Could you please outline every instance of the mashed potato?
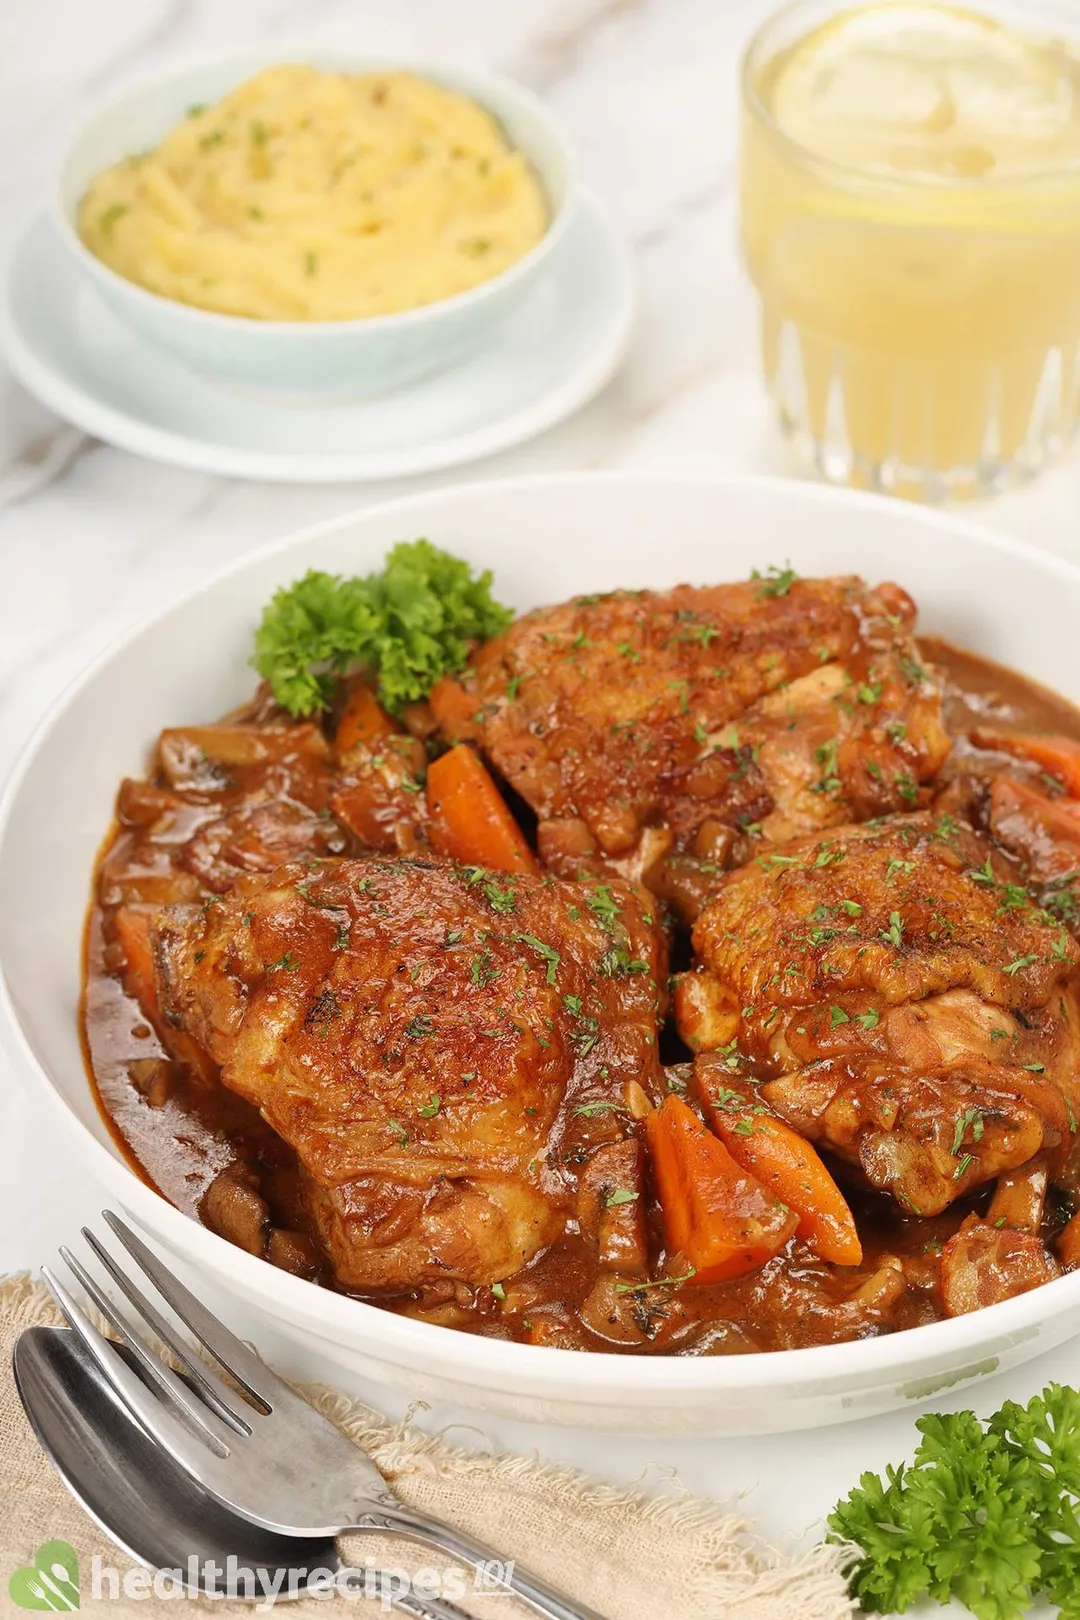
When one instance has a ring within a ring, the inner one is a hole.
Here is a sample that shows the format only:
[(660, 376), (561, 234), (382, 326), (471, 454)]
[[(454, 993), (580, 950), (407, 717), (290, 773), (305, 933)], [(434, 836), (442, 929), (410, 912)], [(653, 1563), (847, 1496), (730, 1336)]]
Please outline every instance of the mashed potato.
[(467, 98), (407, 73), (349, 75), (287, 65), (260, 72), (212, 107), (192, 108), (184, 122), (151, 152), (131, 157), (96, 176), (80, 204), (78, 230), (87, 247), (120, 275), (166, 297), (217, 312), (260, 319), (344, 320), (403, 311), (460, 293), (498, 274), (528, 253), (548, 228), (548, 211), (543, 192), (522, 154), (511, 150), (493, 117)]

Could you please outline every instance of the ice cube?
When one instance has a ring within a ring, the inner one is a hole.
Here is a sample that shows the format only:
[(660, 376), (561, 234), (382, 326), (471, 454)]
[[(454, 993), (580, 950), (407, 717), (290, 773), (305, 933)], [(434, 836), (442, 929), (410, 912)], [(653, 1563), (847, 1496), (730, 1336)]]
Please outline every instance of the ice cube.
[(973, 179), (990, 172), (1015, 175), (1080, 159), (1080, 56), (1062, 43), (1025, 36), (991, 19), (941, 5), (891, 2), (843, 12), (784, 51), (766, 74), (761, 90), (782, 130), (813, 153), (858, 168), (942, 179)]

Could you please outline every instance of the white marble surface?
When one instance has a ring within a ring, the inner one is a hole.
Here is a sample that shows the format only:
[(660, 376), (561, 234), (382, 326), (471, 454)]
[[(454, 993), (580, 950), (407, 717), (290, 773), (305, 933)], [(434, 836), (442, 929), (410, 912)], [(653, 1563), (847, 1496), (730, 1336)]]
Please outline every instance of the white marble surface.
[[(511, 72), (550, 98), (577, 142), (587, 180), (606, 198), (636, 250), (643, 292), (640, 322), (628, 364), (603, 396), (576, 418), (530, 445), (465, 472), (470, 478), (567, 467), (684, 467), (793, 472), (757, 387), (753, 302), (739, 271), (734, 242), (736, 74), (739, 48), (770, 0), (363, 0), (4, 0), (0, 12), (0, 230), (6, 239), (41, 197), (70, 122), (98, 97), (184, 57), (269, 40), (343, 40), (372, 50), (470, 58)], [(265, 487), (161, 467), (93, 442), (50, 487), (0, 514), (0, 780), (39, 714), (75, 670), (126, 625), (245, 550), (296, 526), (424, 484), (423, 479), (382, 487)], [(905, 1415), (816, 1434), (751, 1442), (663, 1445), (487, 1424), (502, 1442), (569, 1458), (621, 1477), (674, 1466), (690, 1485), (723, 1496), (748, 1492), (746, 1507), (775, 1536), (804, 1531), (867, 1466), (877, 1468), (909, 1448), (912, 1417)], [(0, 1068), (0, 1270), (34, 1266), (96, 1206), (96, 1192), (63, 1146), (47, 1141), (35, 1108)], [(1075, 456), (1035, 485), (978, 512), (983, 520), (1064, 555), (1080, 555), (1075, 519), (1080, 495), (1080, 463)], [(0, 359), (0, 469), (49, 420), (6, 374)], [(985, 1388), (980, 1403), (1025, 1396), (1049, 1376), (1078, 1380), (1075, 1345)]]

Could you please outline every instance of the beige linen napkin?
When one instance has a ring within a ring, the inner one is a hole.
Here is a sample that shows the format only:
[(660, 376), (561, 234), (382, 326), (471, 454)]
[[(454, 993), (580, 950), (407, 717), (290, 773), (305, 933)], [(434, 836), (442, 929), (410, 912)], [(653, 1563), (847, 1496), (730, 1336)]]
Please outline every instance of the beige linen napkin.
[[(302, 1393), (371, 1454), (402, 1499), (471, 1534), (615, 1620), (845, 1620), (855, 1612), (840, 1571), (839, 1549), (817, 1545), (798, 1563), (778, 1556), (753, 1537), (750, 1523), (715, 1501), (697, 1498), (668, 1484), (660, 1496), (590, 1478), (570, 1468), (536, 1458), (464, 1450), (407, 1422), (397, 1425), (334, 1390), (312, 1387)], [(76, 1550), (82, 1575), (81, 1606), (109, 1620), (183, 1620), (184, 1614), (211, 1613), (223, 1620), (253, 1612), (244, 1602), (124, 1596), (93, 1599), (88, 1576), (95, 1553), (122, 1573), (133, 1568), (74, 1502), (43, 1456), (21, 1409), (11, 1376), (11, 1352), (19, 1331), (34, 1323), (56, 1323), (58, 1315), (44, 1287), (22, 1274), (0, 1281), (0, 1488), (4, 1522), (0, 1534), (0, 1615), (26, 1618), (8, 1590), (12, 1572), (32, 1562), (41, 1542), (60, 1539)], [(398, 1540), (346, 1537), (341, 1552), (359, 1570), (373, 1557), (381, 1567), (411, 1570), (438, 1565), (440, 1556)], [(525, 1620), (533, 1612), (504, 1594), (476, 1592), (470, 1580), (467, 1595), (456, 1599), (464, 1610), (485, 1620)], [(332, 1620), (343, 1598), (306, 1599), (280, 1606), (281, 1620)], [(352, 1601), (341, 1613), (380, 1614), (374, 1602)]]

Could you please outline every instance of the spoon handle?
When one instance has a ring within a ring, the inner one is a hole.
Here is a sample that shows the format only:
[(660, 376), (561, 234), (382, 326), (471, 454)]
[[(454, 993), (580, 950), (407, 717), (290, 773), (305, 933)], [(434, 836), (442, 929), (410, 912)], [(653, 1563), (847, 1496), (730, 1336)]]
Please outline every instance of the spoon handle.
[(434, 1547), (458, 1559), (475, 1571), (487, 1574), (493, 1564), (500, 1570), (499, 1579), (492, 1581), (492, 1591), (502, 1586), (530, 1605), (543, 1620), (603, 1620), (592, 1608), (574, 1602), (566, 1595), (539, 1578), (519, 1569), (511, 1561), (501, 1560), (494, 1549), (425, 1514), (400, 1504), (372, 1505), (346, 1531), (377, 1531), (404, 1536)]
[(392, 1593), (389, 1597), (389, 1603), (391, 1608), (416, 1620), (470, 1620), (465, 1612), (453, 1604), (436, 1596), (427, 1594), (421, 1595), (410, 1592)]

